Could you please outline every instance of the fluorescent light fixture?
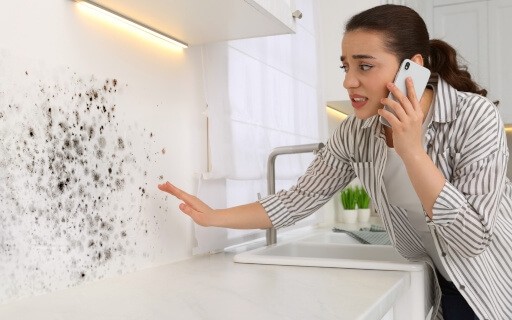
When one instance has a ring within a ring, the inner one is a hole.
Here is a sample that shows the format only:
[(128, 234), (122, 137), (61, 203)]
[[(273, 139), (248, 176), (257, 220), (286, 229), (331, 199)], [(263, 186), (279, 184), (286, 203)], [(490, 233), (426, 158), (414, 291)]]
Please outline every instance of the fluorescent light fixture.
[(189, 45), (181, 41), (141, 23), (134, 20), (119, 13), (115, 12), (96, 3), (91, 1), (85, 0), (75, 0), (78, 4), (102, 16), (131, 27), (164, 41), (165, 41), (181, 48), (187, 48)]

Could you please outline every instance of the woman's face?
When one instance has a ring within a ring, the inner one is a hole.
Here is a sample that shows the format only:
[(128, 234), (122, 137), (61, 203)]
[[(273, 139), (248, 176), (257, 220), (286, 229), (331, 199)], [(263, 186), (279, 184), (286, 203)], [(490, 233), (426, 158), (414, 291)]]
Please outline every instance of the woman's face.
[(388, 95), (387, 83), (392, 82), (399, 67), (399, 63), (397, 57), (385, 49), (382, 33), (360, 30), (356, 30), (345, 33), (342, 42), (342, 55), (341, 57), (342, 67), (345, 71), (345, 78), (342, 85), (347, 89), (354, 111), (356, 117), (360, 119), (366, 119), (377, 114), (377, 109), (384, 107), (379, 101)]

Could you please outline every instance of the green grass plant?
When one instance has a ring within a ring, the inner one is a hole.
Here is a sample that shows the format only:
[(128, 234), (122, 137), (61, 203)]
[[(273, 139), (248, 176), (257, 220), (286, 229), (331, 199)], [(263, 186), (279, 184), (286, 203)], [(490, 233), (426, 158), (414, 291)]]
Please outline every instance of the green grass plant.
[(356, 200), (357, 198), (357, 205), (359, 209), (365, 209), (369, 208), (370, 203), (371, 199), (367, 192), (366, 191), (363, 187), (360, 186), (355, 188), (357, 195)]
[(341, 196), (340, 196), (343, 207), (346, 210), (352, 210), (356, 209), (358, 192), (354, 188), (350, 187), (347, 187), (341, 192)]

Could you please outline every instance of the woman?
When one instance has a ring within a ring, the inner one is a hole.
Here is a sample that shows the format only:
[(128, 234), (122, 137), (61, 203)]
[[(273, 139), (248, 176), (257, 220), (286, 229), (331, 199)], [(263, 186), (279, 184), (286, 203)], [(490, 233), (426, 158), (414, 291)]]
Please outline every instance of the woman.
[[(502, 120), (494, 104), (484, 97), (487, 92), (479, 88), (467, 72), (458, 66), (455, 50), (443, 41), (429, 39), (425, 23), (417, 13), (405, 6), (383, 5), (365, 11), (353, 17), (347, 24), (342, 43), (342, 67), (346, 72), (343, 84), (349, 94), (355, 114), (343, 122), (293, 188), (267, 197), (258, 202), (228, 209), (213, 210), (198, 199), (168, 183), (159, 185), (160, 189), (183, 200), (180, 209), (200, 225), (234, 228), (263, 228), (288, 226), (312, 213), (357, 176), (371, 197), (374, 206), (380, 215), (395, 247), (400, 254), (411, 261), (424, 261), (433, 268), (434, 306), (433, 317), (448, 319), (512, 319), (512, 246), (512, 184), (505, 176), (508, 153)], [(400, 92), (392, 83), (401, 62), (407, 58), (431, 70), (433, 76), (423, 95), (416, 98), (412, 79), (407, 80), (407, 93)], [(387, 120), (392, 127), (382, 126), (379, 116)], [(386, 98), (391, 91), (399, 102)], [(397, 115), (382, 109), (388, 105)]]

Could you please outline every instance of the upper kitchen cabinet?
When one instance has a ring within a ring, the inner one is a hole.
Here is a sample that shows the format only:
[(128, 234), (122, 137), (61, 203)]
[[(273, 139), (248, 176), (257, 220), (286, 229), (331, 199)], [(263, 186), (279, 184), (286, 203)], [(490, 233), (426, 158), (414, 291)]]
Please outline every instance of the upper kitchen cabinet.
[(295, 29), (295, 23), (292, 13), (291, 0), (152, 0), (148, 1), (138, 0), (96, 0), (90, 1), (171, 36), (192, 46), (213, 42), (294, 33)]
[(512, 2), (508, 0), (500, 0), (498, 1), (493, 1), (489, 3), (489, 41), (490, 91), (490, 97), (500, 101), (499, 105), (499, 109), (503, 118), (506, 123), (512, 123), (512, 92), (509, 86), (512, 81), (512, 64), (510, 64), (510, 58), (512, 55), (512, 43), (510, 40), (510, 30), (512, 30)]
[(474, 78), (483, 87), (488, 90), (488, 98), (499, 101), (499, 109), (505, 123), (512, 123), (512, 91), (508, 89), (508, 85), (512, 79), (512, 66), (508, 61), (512, 53), (512, 43), (509, 39), (512, 26), (512, 2), (508, 0), (434, 0), (429, 2), (432, 7), (432, 19), (427, 21), (432, 27), (433, 32), (430, 37), (443, 39), (455, 47)]
[(489, 34), (488, 25), (488, 5), (487, 1), (468, 1), (464, 2), (451, 0), (452, 1), (434, 1), (433, 15), (434, 19), (433, 24), (433, 33), (431, 37), (444, 40), (456, 48), (461, 59), (461, 63), (467, 66), (468, 70), (480, 85), (486, 88), (489, 87), (489, 57), (488, 38)]

